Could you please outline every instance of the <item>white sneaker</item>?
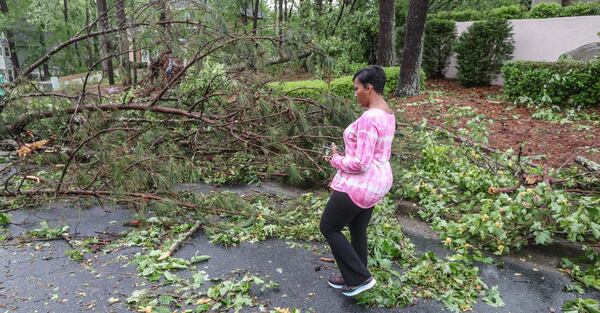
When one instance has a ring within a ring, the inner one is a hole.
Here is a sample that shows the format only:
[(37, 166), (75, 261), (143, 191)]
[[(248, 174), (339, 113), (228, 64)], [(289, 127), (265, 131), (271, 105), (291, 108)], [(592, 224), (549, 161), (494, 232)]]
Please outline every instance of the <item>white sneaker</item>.
[(347, 287), (342, 288), (342, 293), (346, 296), (350, 297), (355, 296), (365, 291), (370, 289), (376, 285), (376, 280), (372, 277), (369, 278), (369, 279), (359, 286), (353, 287), (345, 286)]

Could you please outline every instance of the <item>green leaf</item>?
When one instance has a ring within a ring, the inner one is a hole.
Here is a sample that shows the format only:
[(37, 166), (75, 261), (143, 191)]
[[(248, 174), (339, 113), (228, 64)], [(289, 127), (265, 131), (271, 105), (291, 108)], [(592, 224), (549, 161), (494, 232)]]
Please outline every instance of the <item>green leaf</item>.
[(594, 223), (596, 222), (591, 222), (590, 227), (592, 231), (593, 235), (596, 239), (600, 239), (600, 224)]
[(192, 277), (193, 279), (192, 288), (197, 289), (201, 287), (208, 278), (208, 276), (204, 271), (201, 271), (194, 273)]
[[(141, 275), (145, 277), (150, 275), (156, 271), (156, 268), (151, 266), (145, 268), (144, 269), (141, 274)], [(145, 266), (149, 265), (147, 264), (143, 265)], [(141, 265), (140, 267), (142, 267)]]
[(600, 313), (600, 306), (597, 300), (592, 299), (576, 298), (576, 299), (568, 301), (563, 304), (562, 309), (564, 313)]
[(245, 306), (250, 306), (252, 303), (252, 299), (247, 296), (242, 295), (238, 294), (235, 299), (233, 305), (235, 312), (237, 312), (243, 308)]
[(152, 312), (159, 313), (171, 313), (171, 312), (170, 308), (161, 306), (157, 306), (159, 307), (154, 307), (152, 310)]
[(178, 280), (178, 276), (169, 272), (170, 271), (165, 271), (164, 274), (165, 278), (169, 281), (171, 282), (176, 281)]
[(4, 213), (0, 213), (0, 226), (4, 226), (9, 224), (10, 222), (9, 216), (8, 215)]
[(535, 232), (535, 240), (537, 244), (541, 244), (543, 245), (548, 244), (552, 242), (552, 239), (550, 231), (546, 230), (542, 231)]
[(502, 299), (498, 290), (498, 286), (493, 286), (492, 288), (488, 289), (484, 298), (484, 301), (487, 303), (491, 306), (496, 307), (503, 307), (505, 304)]
[(158, 302), (163, 305), (170, 305), (170, 303), (174, 301), (174, 298), (172, 296), (168, 295), (160, 295), (158, 299)]
[(577, 283), (574, 284), (566, 285), (565, 288), (567, 291), (572, 292), (576, 292), (580, 294), (584, 294), (585, 292), (584, 287)]
[(134, 304), (140, 302), (141, 298), (143, 298), (146, 294), (147, 296), (148, 290), (146, 289), (142, 289), (140, 290), (134, 290), (131, 295), (131, 296), (126, 299), (125, 302), (128, 304)]
[(207, 255), (200, 255), (198, 256), (193, 256), (190, 261), (190, 263), (194, 264), (197, 263), (209, 260), (211, 257)]

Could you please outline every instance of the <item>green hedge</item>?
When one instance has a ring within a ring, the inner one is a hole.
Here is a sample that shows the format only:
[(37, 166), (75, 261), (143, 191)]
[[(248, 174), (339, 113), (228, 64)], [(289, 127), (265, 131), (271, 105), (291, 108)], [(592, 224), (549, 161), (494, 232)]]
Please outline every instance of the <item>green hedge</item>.
[(600, 15), (600, 3), (578, 3), (567, 6), (562, 6), (556, 3), (540, 3), (532, 8), (529, 12), (526, 7), (517, 5), (503, 6), (487, 11), (480, 11), (471, 9), (450, 11), (437, 12), (429, 15), (428, 18), (445, 19), (456, 21), (473, 21), (489, 19), (521, 19), (532, 18), (530, 19), (561, 17), (577, 16)]
[(562, 9), (563, 8), (561, 4), (555, 3), (540, 3), (532, 8), (530, 12), (529, 11), (529, 16), (533, 18), (549, 18), (556, 17), (560, 16), (560, 13)]
[[(328, 90), (339, 97), (354, 98), (354, 85), (352, 79), (353, 75), (348, 75), (333, 80), (328, 84), (322, 80), (313, 80), (282, 82), (276, 82), (268, 83), (266, 86), (276, 91), (282, 92), (289, 95), (313, 98), (319, 97), (324, 92)], [(386, 74), (387, 82), (384, 90), (385, 96), (393, 92), (396, 86), (400, 72), (399, 67), (385, 67), (384, 70)], [(424, 89), (426, 76), (425, 74), (421, 69), (421, 88)]]
[(505, 83), (504, 92), (509, 100), (519, 103), (527, 103), (582, 106), (600, 106), (600, 59), (589, 62), (564, 61), (558, 62), (530, 62), (518, 61), (508, 62), (501, 68)]
[[(354, 96), (354, 85), (352, 80), (352, 76), (344, 76), (339, 78), (335, 79), (330, 82), (330, 88), (331, 92), (339, 96), (350, 98)], [(394, 91), (397, 84), (398, 79), (400, 71), (399, 67), (383, 67), (386, 74), (387, 81), (384, 90), (384, 94), (388, 95)], [(423, 70), (421, 70), (420, 75), (421, 84), (421, 89), (424, 89), (426, 76)]]
[[(331, 81), (329, 87), (331, 92), (339, 96), (347, 98), (352, 98), (354, 95), (354, 90), (352, 76), (350, 75), (348, 76), (343, 76), (339, 78), (335, 79)], [(387, 82), (386, 85), (387, 88)], [(387, 72), (386, 75), (387, 77)], [(389, 81), (389, 76), (388, 79)]]
[(572, 5), (566, 6), (562, 6), (557, 3), (540, 3), (532, 8), (529, 14), (529, 18), (543, 18), (562, 17), (577, 16), (600, 15), (600, 3), (577, 3)]
[(319, 97), (323, 92), (327, 91), (328, 87), (327, 83), (322, 80), (305, 80), (301, 81), (279, 82), (273, 82), (266, 84), (267, 87), (291, 96), (305, 97), (312, 98)]

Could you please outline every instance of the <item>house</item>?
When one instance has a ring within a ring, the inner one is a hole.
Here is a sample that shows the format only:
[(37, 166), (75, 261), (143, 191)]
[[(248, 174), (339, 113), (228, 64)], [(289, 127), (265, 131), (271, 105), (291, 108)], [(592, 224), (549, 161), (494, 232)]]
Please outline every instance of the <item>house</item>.
[(15, 73), (11, 59), (11, 54), (8, 41), (6, 38), (0, 37), (0, 72), (5, 78), (6, 82), (10, 82), (14, 81), (15, 77)]

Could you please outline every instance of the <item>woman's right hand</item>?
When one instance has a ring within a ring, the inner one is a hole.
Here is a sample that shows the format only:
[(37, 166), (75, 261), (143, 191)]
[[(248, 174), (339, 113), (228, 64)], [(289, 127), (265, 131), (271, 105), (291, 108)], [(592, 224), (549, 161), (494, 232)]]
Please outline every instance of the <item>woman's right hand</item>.
[(334, 143), (331, 143), (331, 156), (338, 154), (337, 147)]

